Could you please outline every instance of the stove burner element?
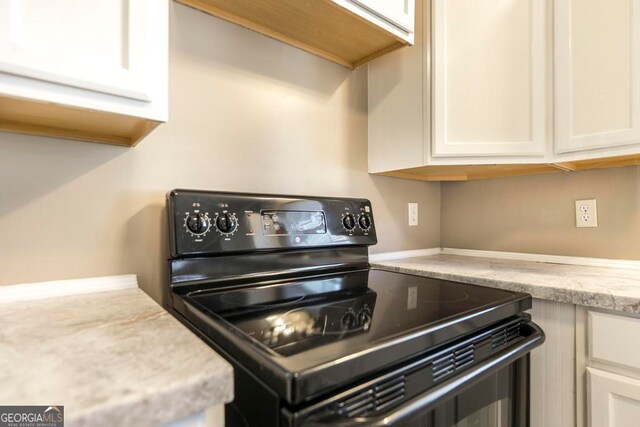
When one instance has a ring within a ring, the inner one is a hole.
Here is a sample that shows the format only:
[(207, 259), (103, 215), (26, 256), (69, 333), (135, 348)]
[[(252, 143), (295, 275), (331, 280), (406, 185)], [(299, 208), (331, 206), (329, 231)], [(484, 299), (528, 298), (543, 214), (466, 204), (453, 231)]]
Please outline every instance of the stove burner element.
[[(316, 347), (369, 331), (375, 306), (377, 293), (361, 285), (354, 289), (322, 293), (323, 287), (330, 286), (337, 286), (336, 278), (319, 280), (308, 283), (293, 283), (238, 291), (194, 294), (195, 302), (208, 310), (217, 313), (263, 345), (283, 355), (292, 355)], [(296, 297), (281, 298), (288, 295)]]

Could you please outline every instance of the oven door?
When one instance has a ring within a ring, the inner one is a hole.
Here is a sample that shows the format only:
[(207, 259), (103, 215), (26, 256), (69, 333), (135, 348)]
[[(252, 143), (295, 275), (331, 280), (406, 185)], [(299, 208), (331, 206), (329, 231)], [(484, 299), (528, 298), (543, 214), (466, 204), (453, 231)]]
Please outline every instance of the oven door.
[(329, 416), (318, 418), (313, 416), (298, 418), (296, 425), (320, 427), (392, 426), (431, 427), (524, 427), (529, 425), (529, 352), (544, 341), (544, 333), (536, 324), (529, 323), (530, 332), (526, 339), (493, 355), (459, 375), (428, 390), (412, 399), (394, 407), (387, 412), (366, 417), (345, 417)]
[(406, 425), (432, 427), (440, 426), (479, 427), (519, 427), (528, 425), (529, 416), (528, 399), (529, 383), (527, 374), (529, 361), (527, 355), (517, 361), (505, 366), (468, 389), (454, 396), (432, 410), (416, 411), (415, 416), (408, 417), (411, 421), (403, 423)]

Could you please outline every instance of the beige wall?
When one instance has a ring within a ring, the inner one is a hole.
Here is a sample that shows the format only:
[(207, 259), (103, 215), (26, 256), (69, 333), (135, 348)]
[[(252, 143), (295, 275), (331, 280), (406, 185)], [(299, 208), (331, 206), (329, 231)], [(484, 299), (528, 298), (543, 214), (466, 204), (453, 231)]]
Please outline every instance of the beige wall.
[[(640, 259), (640, 171), (638, 167), (458, 183), (437, 184), (371, 176), (367, 174), (366, 69), (350, 71), (301, 51), (172, 2), (170, 81), (170, 122), (160, 127), (134, 149), (0, 133), (0, 284), (5, 284), (129, 273), (138, 273), (142, 287), (158, 299), (165, 282), (166, 234), (164, 194), (175, 187), (278, 193), (367, 197), (372, 200), (380, 237), (374, 252), (416, 249), (435, 246), (615, 258)], [(573, 208), (575, 199), (597, 197), (600, 227), (596, 229), (575, 229)], [(406, 226), (406, 202), (420, 202), (420, 227)]]
[[(620, 168), (490, 180), (461, 183), (443, 183), (442, 188), (442, 246), (447, 247), (546, 254), (627, 259), (640, 259), (640, 168), (635, 166)], [(575, 200), (597, 198), (599, 228), (575, 228)]]
[[(0, 284), (132, 273), (138, 274), (142, 287), (157, 298), (164, 283), (166, 230), (164, 211), (164, 193), (175, 187), (277, 193), (366, 197), (372, 200), (380, 240), (374, 251), (393, 251), (439, 246), (440, 185), (369, 176), (367, 172), (367, 93), (366, 68), (353, 72), (306, 53), (180, 5), (172, 4), (170, 71), (170, 122), (158, 128), (135, 149), (0, 133)], [(406, 202), (420, 202), (420, 227), (406, 226)]]

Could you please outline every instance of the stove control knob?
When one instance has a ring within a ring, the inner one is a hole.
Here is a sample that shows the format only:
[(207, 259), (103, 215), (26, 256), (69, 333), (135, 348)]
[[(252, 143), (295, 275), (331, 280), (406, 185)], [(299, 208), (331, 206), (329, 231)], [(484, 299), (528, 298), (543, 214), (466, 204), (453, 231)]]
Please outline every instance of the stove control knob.
[(342, 222), (345, 229), (350, 231), (354, 229), (356, 225), (355, 219), (353, 215), (351, 214), (346, 214), (343, 218)]
[(362, 214), (361, 214), (358, 220), (360, 227), (364, 230), (368, 230), (371, 226), (371, 218), (368, 214), (364, 213)]
[(343, 316), (342, 321), (342, 325), (347, 328), (350, 329), (356, 327), (357, 318), (355, 314), (352, 310), (350, 310)]
[(216, 227), (221, 233), (228, 234), (232, 233), (236, 230), (237, 226), (237, 220), (234, 214), (227, 213), (223, 213), (216, 218)]
[(371, 321), (371, 313), (370, 309), (366, 306), (362, 308), (358, 314), (358, 323), (360, 326), (364, 326), (366, 327)]
[(194, 234), (204, 234), (209, 228), (210, 224), (207, 215), (202, 213), (194, 214), (188, 216), (186, 223), (188, 230)]

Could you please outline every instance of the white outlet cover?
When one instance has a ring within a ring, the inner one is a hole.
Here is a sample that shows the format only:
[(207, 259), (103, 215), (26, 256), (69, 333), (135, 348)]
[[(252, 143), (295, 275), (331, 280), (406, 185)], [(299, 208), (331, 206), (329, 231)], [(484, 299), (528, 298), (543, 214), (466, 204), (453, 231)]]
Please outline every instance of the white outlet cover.
[(417, 226), (418, 224), (418, 203), (414, 203), (410, 202), (409, 204), (408, 202), (408, 225), (411, 226)]
[(597, 206), (596, 199), (590, 199), (586, 200), (575, 200), (576, 223), (576, 227), (580, 228), (591, 227), (598, 227), (597, 212)]

